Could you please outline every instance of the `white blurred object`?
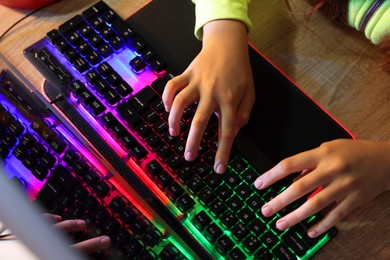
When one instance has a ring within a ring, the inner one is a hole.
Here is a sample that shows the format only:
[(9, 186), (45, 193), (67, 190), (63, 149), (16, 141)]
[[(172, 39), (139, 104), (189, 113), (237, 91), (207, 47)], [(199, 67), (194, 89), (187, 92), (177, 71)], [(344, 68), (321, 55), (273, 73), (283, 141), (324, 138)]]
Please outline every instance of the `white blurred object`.
[[(63, 233), (57, 230), (46, 220), (42, 216), (42, 212), (29, 201), (27, 197), (20, 188), (16, 187), (8, 178), (2, 166), (0, 169), (0, 219), (6, 228), (10, 229), (15, 236), (39, 259), (46, 260), (50, 260), (54, 259), (59, 260), (74, 260), (83, 259), (85, 258), (70, 246), (70, 241), (67, 240)], [(7, 242), (9, 241), (0, 241), (0, 243)]]

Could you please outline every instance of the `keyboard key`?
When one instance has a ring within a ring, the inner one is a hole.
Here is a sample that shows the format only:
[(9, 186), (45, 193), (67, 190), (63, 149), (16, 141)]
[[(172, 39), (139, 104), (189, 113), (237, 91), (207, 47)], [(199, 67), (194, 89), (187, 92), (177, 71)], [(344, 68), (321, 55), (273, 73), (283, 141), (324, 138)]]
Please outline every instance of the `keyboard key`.
[(129, 126), (134, 127), (137, 123), (141, 121), (141, 118), (137, 111), (129, 104), (125, 102), (126, 103), (122, 103), (119, 105), (118, 106), (116, 110), (118, 113), (122, 118)]
[(129, 63), (133, 71), (137, 73), (141, 72), (144, 68), (145, 68), (146, 64), (140, 57), (137, 56), (131, 60), (130, 63)]
[(143, 237), (143, 241), (147, 246), (152, 247), (159, 243), (162, 237), (160, 232), (158, 230), (154, 229), (149, 229)]
[(260, 237), (261, 241), (269, 248), (271, 248), (279, 241), (276, 235), (271, 231), (267, 231)]
[(220, 220), (221, 222), (225, 227), (230, 229), (233, 225), (235, 225), (238, 221), (237, 217), (233, 213), (232, 211), (228, 210), (221, 216)]
[(285, 259), (287, 260), (292, 259), (296, 259), (296, 257), (289, 249), (286, 244), (282, 242), (283, 243), (279, 243), (272, 251), (277, 255), (279, 259)]
[(112, 24), (112, 26), (116, 31), (123, 39), (128, 40), (134, 38), (135, 34), (134, 30), (125, 22), (121, 20), (115, 20)]
[(282, 240), (286, 242), (293, 250), (298, 256), (302, 256), (306, 253), (309, 248), (309, 247), (304, 240), (297, 235), (294, 231), (290, 230), (284, 234), (282, 238)]
[(202, 230), (212, 222), (212, 219), (208, 216), (206, 212), (202, 211), (195, 215), (195, 216), (192, 221), (198, 229)]
[(232, 259), (244, 259), (245, 257), (244, 253), (237, 247), (234, 248), (234, 249), (229, 252), (229, 257)]
[(241, 223), (236, 224), (232, 229), (232, 234), (235, 239), (240, 240), (244, 239), (250, 232), (243, 223), (239, 222)]
[(221, 253), (226, 254), (229, 250), (233, 248), (234, 244), (233, 242), (228, 236), (224, 235), (217, 240), (216, 244), (217, 250), (219, 250)]
[(47, 69), (50, 73), (50, 75), (57, 79), (61, 84), (65, 84), (72, 80), (74, 78), (73, 77), (57, 59), (45, 48), (42, 49), (42, 50), (37, 53), (36, 52), (36, 56), (41, 65)]
[(80, 15), (77, 15), (75, 16), (66, 22), (59, 26), (59, 30), (62, 34), (66, 34), (71, 31), (75, 31), (81, 24), (84, 24), (84, 21)]
[(249, 235), (243, 242), (243, 244), (246, 250), (251, 254), (252, 254), (259, 248), (261, 244), (257, 237), (252, 235)]
[(168, 244), (161, 252), (159, 256), (162, 259), (168, 260), (169, 259), (176, 259), (177, 256), (178, 258), (179, 253), (176, 248), (175, 248), (170, 244)]
[(148, 104), (152, 102), (154, 100), (153, 99), (157, 97), (156, 93), (149, 87), (148, 86), (144, 88), (136, 94), (130, 99), (129, 98), (129, 103), (139, 112), (144, 111), (148, 108)]
[(186, 212), (190, 210), (195, 204), (195, 201), (187, 194), (182, 195), (184, 196), (179, 197), (175, 204), (178, 206), (181, 211)]
[(206, 236), (209, 240), (213, 242), (217, 240), (223, 233), (221, 229), (214, 223), (212, 223), (204, 229), (204, 232)]
[(176, 182), (174, 182), (168, 186), (166, 190), (167, 195), (170, 199), (174, 201), (178, 198), (184, 193), (184, 189)]

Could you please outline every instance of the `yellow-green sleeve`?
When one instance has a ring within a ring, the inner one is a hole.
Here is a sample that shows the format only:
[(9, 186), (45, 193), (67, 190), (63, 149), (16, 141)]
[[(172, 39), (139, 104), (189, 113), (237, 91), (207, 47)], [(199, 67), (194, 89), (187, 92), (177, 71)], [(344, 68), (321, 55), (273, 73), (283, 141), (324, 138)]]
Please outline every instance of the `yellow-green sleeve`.
[[(384, 38), (390, 36), (390, 0), (385, 0), (381, 3), (380, 7), (376, 9), (369, 18), (370, 19), (365, 18), (366, 14), (372, 9), (372, 6), (378, 3), (378, 1), (372, 0), (350, 0), (348, 10), (348, 22), (352, 27), (363, 32), (367, 38), (375, 44), (379, 44)], [(366, 25), (362, 29), (362, 24), (364, 19), (366, 19)]]
[(242, 22), (246, 25), (248, 32), (252, 25), (248, 15), (248, 5), (250, 2), (250, 0), (191, 0), (196, 5), (195, 10), (196, 20), (194, 32), (196, 37), (199, 39), (202, 39), (203, 33), (203, 26), (207, 23), (214, 20), (226, 19), (230, 19), (237, 20)]

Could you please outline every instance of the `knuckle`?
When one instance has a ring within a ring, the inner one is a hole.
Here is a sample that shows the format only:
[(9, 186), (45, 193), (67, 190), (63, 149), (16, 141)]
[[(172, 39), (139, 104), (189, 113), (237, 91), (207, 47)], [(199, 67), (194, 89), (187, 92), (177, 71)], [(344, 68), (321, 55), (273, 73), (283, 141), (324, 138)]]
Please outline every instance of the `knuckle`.
[(292, 163), (291, 160), (287, 159), (282, 160), (280, 163), (279, 161), (279, 166), (282, 171), (285, 172), (289, 172), (292, 167)]
[(178, 78), (173, 78), (171, 79), (167, 82), (165, 86), (164, 91), (168, 92), (173, 91), (171, 90), (175, 87), (176, 79)]
[(308, 191), (309, 193), (308, 188), (305, 182), (301, 180), (299, 180), (297, 181), (292, 184), (291, 183), (291, 188), (298, 194), (306, 194)]
[(299, 222), (304, 218), (295, 210), (296, 211), (293, 211), (289, 214), (287, 215), (288, 221), (290, 225), (293, 225)]
[(249, 121), (250, 117), (249, 113), (242, 113), (244, 114), (240, 115), (240, 121), (241, 125), (239, 126), (243, 126), (246, 125)]
[(336, 210), (338, 211), (333, 211), (329, 213), (329, 217), (330, 221), (325, 224), (325, 226), (328, 230), (330, 228), (337, 223), (343, 219), (346, 214), (346, 213), (340, 210)]
[(195, 117), (193, 119), (191, 125), (197, 128), (201, 128), (199, 127), (203, 126), (207, 124), (209, 120), (210, 119), (206, 117), (208, 116), (201, 115), (200, 116), (198, 112)]
[(179, 94), (177, 94), (174, 98), (173, 106), (183, 108), (181, 107), (185, 107), (187, 105), (186, 100), (183, 96), (183, 94), (182, 96), (179, 92)]
[(223, 140), (227, 140), (225, 139), (231, 140), (229, 139), (234, 139), (234, 132), (232, 131), (221, 131), (220, 134), (220, 139)]
[(328, 203), (323, 199), (318, 196), (314, 196), (314, 197), (308, 200), (307, 203), (308, 203), (310, 208), (311, 208), (316, 212), (317, 212), (323, 209)]
[(320, 147), (319, 146), (321, 152), (323, 156), (330, 155), (334, 152), (334, 148), (332, 143), (330, 142), (325, 142), (321, 144)]
[(333, 159), (333, 166), (332, 168), (335, 173), (343, 173), (350, 172), (352, 167), (350, 162), (347, 161), (342, 158), (338, 157)]

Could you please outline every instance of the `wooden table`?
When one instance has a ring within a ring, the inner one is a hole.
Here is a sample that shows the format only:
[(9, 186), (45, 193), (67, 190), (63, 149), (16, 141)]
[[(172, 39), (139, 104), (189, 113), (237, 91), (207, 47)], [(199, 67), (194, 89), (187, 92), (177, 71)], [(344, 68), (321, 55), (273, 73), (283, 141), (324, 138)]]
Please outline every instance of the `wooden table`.
[[(253, 25), (250, 35), (250, 41), (324, 108), (333, 115), (359, 139), (390, 140), (390, 75), (383, 72), (378, 50), (359, 33), (353, 30), (347, 30), (336, 25), (316, 12), (308, 21), (306, 15), (310, 9), (303, 1), (297, 0), (290, 1), (292, 9), (290, 13), (282, 0), (257, 1), (251, 2), (250, 13)], [(318, 259), (390, 259), (390, 193), (387, 192), (368, 204), (360, 207), (337, 225), (339, 234), (313, 258)], [(34, 84), (41, 84), (43, 78), (23, 55), (22, 50), (40, 39), (50, 30), (58, 26), (92, 4), (94, 1), (67, 0), (43, 10), (26, 19), (9, 32), (0, 43), (0, 51)], [(123, 17), (129, 16), (145, 4), (148, 0), (106, 0), (107, 3)], [(28, 11), (14, 10), (0, 6), (0, 34), (25, 15)]]

